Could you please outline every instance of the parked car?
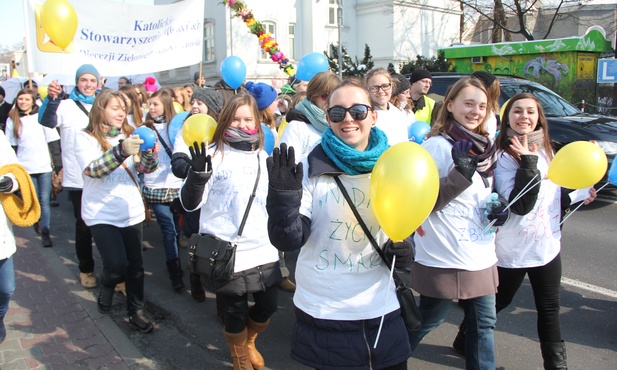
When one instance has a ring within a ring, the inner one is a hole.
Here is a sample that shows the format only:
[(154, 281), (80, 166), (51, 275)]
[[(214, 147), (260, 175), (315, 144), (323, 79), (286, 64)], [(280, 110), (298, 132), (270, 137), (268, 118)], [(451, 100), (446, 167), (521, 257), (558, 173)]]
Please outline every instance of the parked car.
[[(617, 153), (617, 117), (585, 113), (577, 108), (560, 96), (542, 85), (517, 76), (497, 76), (500, 82), (501, 88), (500, 105), (502, 105), (515, 94), (524, 92), (533, 94), (539, 100), (542, 105), (549, 124), (549, 131), (551, 139), (556, 150), (571, 142), (578, 141), (590, 141), (600, 146), (607, 156), (610, 167)], [(448, 88), (459, 79), (468, 75), (460, 73), (441, 73), (437, 72), (432, 74), (432, 85), (428, 95), (437, 101), (442, 101)]]

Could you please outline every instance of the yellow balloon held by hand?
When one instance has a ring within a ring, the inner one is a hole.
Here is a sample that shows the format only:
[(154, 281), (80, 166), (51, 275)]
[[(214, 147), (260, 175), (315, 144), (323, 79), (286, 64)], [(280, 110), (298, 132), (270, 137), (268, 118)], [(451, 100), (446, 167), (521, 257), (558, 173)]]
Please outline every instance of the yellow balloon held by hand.
[(38, 87), (38, 92), (41, 100), (43, 100), (47, 97), (48, 93), (48, 86), (43, 85)]
[(210, 116), (206, 114), (196, 114), (187, 118), (182, 128), (182, 136), (185, 143), (189, 146), (193, 146), (194, 142), (200, 143), (203, 142), (211, 142), (217, 126), (216, 121)]
[(582, 141), (577, 141), (566, 145), (558, 151), (550, 163), (548, 171), (548, 178), (556, 184), (563, 187), (571, 189), (583, 189), (591, 186), (599, 182), (607, 171), (608, 163), (606, 155), (600, 147), (592, 142)]
[(430, 214), (436, 202), (439, 189), (439, 176), (437, 167), (430, 153), (420, 145), (412, 142), (404, 142), (393, 146), (384, 152), (377, 161), (372, 172), (370, 186), (370, 197), (373, 210), (380, 225), (386, 235), (394, 241), (400, 241), (412, 234)]
[(176, 113), (179, 113), (184, 111), (184, 109), (180, 103), (174, 101), (173, 104), (174, 109)]
[(72, 42), (77, 29), (78, 23), (77, 13), (70, 3), (66, 0), (47, 0), (44, 4), (41, 10), (41, 22), (44, 30), (54, 44), (64, 50)]

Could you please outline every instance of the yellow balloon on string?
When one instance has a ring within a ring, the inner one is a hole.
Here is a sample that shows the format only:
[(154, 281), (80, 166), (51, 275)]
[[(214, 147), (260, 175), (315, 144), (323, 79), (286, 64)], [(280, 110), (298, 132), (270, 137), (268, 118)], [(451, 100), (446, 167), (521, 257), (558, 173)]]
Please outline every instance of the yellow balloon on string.
[(563, 187), (571, 189), (583, 189), (591, 186), (599, 182), (606, 173), (608, 166), (608, 161), (605, 153), (599, 146), (591, 142), (585, 141), (577, 141), (566, 145), (557, 152), (549, 165), (548, 174), (548, 178), (556, 184)]
[(173, 105), (174, 109), (176, 113), (179, 113), (184, 111), (184, 109), (180, 103), (175, 101), (174, 100)]
[(43, 5), (41, 9), (41, 22), (44, 30), (54, 44), (64, 50), (72, 42), (78, 26), (78, 20), (76, 11), (68, 1), (64, 0), (47, 0)]
[(194, 114), (186, 119), (182, 128), (182, 136), (185, 143), (189, 146), (193, 146), (194, 142), (200, 143), (205, 142), (211, 142), (217, 126), (216, 121), (210, 116), (206, 114)]

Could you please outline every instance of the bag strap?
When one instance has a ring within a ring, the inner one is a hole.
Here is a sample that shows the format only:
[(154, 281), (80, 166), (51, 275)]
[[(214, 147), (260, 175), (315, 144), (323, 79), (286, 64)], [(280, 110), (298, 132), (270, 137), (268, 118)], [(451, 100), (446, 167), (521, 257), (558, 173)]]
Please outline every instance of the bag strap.
[(384, 252), (382, 250), (364, 222), (353, 203), (349, 195), (341, 181), (338, 175), (333, 177), (342, 193), (345, 199), (352, 211), (359, 224), (373, 247), (379, 255), (384, 263), (392, 270), (393, 274), (393, 278), (395, 282), (397, 287), (404, 287), (406, 286), (402, 279), (398, 275), (396, 271), (391, 264), (387, 259)]
[(88, 117), (89, 117), (89, 113), (86, 109), (81, 103), (82, 102), (74, 100), (75, 103), (80, 110)]
[(257, 155), (258, 165), (258, 169), (256, 178), (253, 190), (244, 213), (238, 232), (238, 237), (242, 235), (243, 230), (252, 204), (256, 196), (256, 192), (258, 185), (258, 181), (259, 183), (261, 169), (259, 152)]
[(133, 174), (128, 168), (125, 164), (126, 163), (122, 162), (121, 165), (126, 171), (129, 175), (130, 177), (137, 187), (143, 198), (143, 195), (141, 189), (136, 179)]
[(172, 158), (172, 152), (163, 139), (156, 128), (154, 128), (154, 130), (158, 138), (165, 150), (170, 159)]

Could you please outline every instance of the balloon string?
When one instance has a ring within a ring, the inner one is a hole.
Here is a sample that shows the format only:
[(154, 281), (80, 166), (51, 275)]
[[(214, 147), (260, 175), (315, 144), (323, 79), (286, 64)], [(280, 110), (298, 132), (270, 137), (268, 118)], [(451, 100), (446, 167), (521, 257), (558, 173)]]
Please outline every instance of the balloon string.
[[(561, 226), (568, 218), (582, 206), (585, 204), (583, 200), (575, 209), (568, 213), (568, 215), (561, 221), (559, 225)], [(608, 182), (602, 186), (595, 191), (598, 192), (608, 185), (610, 183)]]
[[(532, 185), (531, 184), (536, 177), (538, 177), (537, 173), (521, 190), (521, 191), (512, 201), (508, 203), (502, 212), (504, 212), (509, 209), (512, 205), (528, 192), (536, 186), (542, 182), (538, 182)], [(493, 219), (481, 232), (485, 233), (494, 225), (497, 220), (498, 219)]]
[[(379, 327), (376, 338), (375, 343), (373, 348), (375, 349), (377, 346), (380, 336), (385, 317), (385, 313), (387, 306), (390, 290), (391, 289), (387, 289), (386, 294), (386, 299), (385, 299), (383, 311)], [(388, 283), (388, 287), (389, 285), (392, 280), (395, 263), (396, 259), (396, 255), (393, 255), (391, 267), (389, 275)]]

